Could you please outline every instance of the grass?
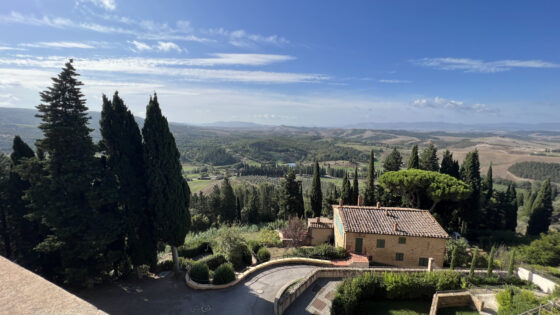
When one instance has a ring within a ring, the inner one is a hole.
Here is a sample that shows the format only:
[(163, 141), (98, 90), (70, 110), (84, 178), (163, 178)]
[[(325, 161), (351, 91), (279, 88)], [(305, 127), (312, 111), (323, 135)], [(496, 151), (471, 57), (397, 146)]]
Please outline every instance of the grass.
[(468, 307), (452, 307), (450, 308), (444, 308), (438, 309), (437, 315), (478, 315), (479, 313), (475, 310), (472, 309)]
[(290, 249), (288, 248), (282, 248), (272, 247), (268, 249), (271, 255), (271, 260), (281, 258), (283, 258), (285, 253)]
[(211, 185), (212, 185), (216, 182), (219, 182), (216, 180), (193, 180), (195, 181), (190, 181), (188, 182), (191, 193), (196, 193)]
[(431, 303), (432, 302), (420, 300), (400, 301), (385, 300), (383, 301), (366, 301), (360, 304), (356, 310), (356, 314), (397, 315), (406, 315), (429, 314)]

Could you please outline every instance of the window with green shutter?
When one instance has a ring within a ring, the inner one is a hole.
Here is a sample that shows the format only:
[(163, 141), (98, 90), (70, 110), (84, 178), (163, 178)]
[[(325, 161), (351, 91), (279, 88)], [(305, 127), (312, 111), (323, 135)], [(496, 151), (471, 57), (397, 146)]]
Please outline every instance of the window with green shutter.
[(385, 240), (383, 239), (377, 239), (377, 248), (385, 248)]
[(406, 237), (399, 237), (398, 242), (400, 244), (406, 244)]
[(423, 257), (419, 258), (419, 266), (422, 266), (427, 267), (428, 265), (428, 258), (421, 258)]
[(404, 254), (402, 253), (396, 253), (396, 260), (399, 261), (403, 261), (404, 259)]

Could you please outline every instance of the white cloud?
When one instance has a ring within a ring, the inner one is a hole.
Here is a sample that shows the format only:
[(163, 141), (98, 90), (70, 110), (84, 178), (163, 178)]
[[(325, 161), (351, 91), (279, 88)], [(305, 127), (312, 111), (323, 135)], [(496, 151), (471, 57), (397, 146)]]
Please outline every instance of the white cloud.
[(252, 34), (248, 33), (244, 30), (229, 31), (222, 28), (212, 29), (205, 31), (208, 33), (214, 35), (218, 35), (228, 37), (230, 44), (234, 46), (248, 48), (254, 47), (259, 44), (264, 44), (278, 46), (289, 44), (289, 40), (288, 40), (283, 37), (276, 35), (265, 36), (257, 34)]
[(174, 50), (178, 52), (182, 52), (182, 49), (176, 44), (172, 42), (164, 42), (160, 41), (159, 43), (158, 41), (157, 49), (160, 51), (168, 52), (172, 50)]
[(424, 109), (428, 108), (437, 109), (444, 109), (454, 111), (460, 111), (482, 113), (495, 113), (499, 110), (490, 108), (484, 104), (476, 104), (470, 105), (460, 101), (442, 98), (440, 97), (436, 97), (433, 99), (417, 99), (413, 101), (411, 105), (414, 107)]
[(78, 42), (72, 42), (61, 41), (57, 42), (49, 42), (27, 43), (23, 43), (19, 45), (23, 47), (42, 48), (74, 48), (87, 49), (91, 49), (95, 48), (95, 47), (89, 44)]
[(14, 47), (6, 46), (0, 46), (0, 51), (15, 50), (20, 51), (24, 51), (28, 49)]
[(135, 48), (133, 49), (132, 50), (136, 52), (147, 51), (152, 50), (152, 47), (145, 43), (134, 40), (132, 41), (127, 41), (128, 43), (133, 44)]
[(405, 83), (410, 83), (412, 82), (408, 80), (404, 80), (388, 79), (381, 79), (377, 81), (380, 83), (396, 84)]
[(508, 71), (514, 68), (556, 68), (560, 67), (560, 64), (557, 64), (540, 60), (509, 60), (487, 61), (464, 58), (424, 58), (419, 60), (413, 60), (412, 62), (419, 65), (444, 70), (461, 70), (467, 72), (472, 72), (491, 73)]
[(96, 6), (109, 11), (114, 11), (116, 8), (116, 2), (113, 0), (78, 0), (77, 3), (79, 3), (88, 2), (93, 4)]

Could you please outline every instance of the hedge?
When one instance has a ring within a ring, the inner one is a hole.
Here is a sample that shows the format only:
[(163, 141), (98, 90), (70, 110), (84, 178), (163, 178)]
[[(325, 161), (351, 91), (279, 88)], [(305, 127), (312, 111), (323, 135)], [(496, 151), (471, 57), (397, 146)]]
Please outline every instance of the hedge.
[(258, 241), (254, 240), (251, 240), (247, 242), (247, 246), (248, 246), (252, 253), (256, 255), (260, 249), (261, 249), (263, 245)]
[(224, 284), (229, 283), (235, 280), (236, 278), (233, 266), (231, 263), (225, 263), (221, 265), (215, 270), (213, 280), (213, 284)]
[(206, 253), (212, 253), (212, 249), (209, 242), (201, 242), (197, 244), (193, 244), (189, 246), (185, 245), (179, 247), (178, 250), (178, 254), (180, 257), (189, 258), (193, 258), (197, 257)]
[(267, 248), (262, 248), (258, 250), (256, 257), (258, 262), (260, 263), (265, 262), (270, 260), (271, 255)]
[(236, 270), (242, 270), (247, 266), (252, 264), (252, 256), (250, 251), (247, 246), (243, 244), (240, 244), (230, 250), (229, 255), (229, 260), (233, 265)]
[(209, 269), (205, 262), (196, 262), (192, 267), (189, 272), (189, 276), (192, 280), (196, 282), (205, 284), (209, 282)]
[(293, 249), (284, 255), (286, 257), (299, 257), (319, 259), (329, 260), (336, 259), (344, 259), (348, 258), (349, 254), (347, 250), (341, 247), (335, 247), (331, 245), (327, 244), (323, 244), (310, 248), (297, 248)]
[(213, 254), (215, 255), (210, 255), (203, 258), (198, 261), (206, 263), (209, 269), (211, 270), (215, 270), (221, 265), (227, 262), (227, 260), (223, 255), (219, 254)]

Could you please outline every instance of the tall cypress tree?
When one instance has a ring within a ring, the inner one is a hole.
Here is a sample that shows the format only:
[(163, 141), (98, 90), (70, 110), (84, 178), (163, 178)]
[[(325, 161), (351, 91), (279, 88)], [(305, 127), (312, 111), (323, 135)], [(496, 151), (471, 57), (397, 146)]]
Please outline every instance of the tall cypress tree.
[(170, 131), (167, 120), (162, 114), (156, 95), (154, 94), (146, 108), (146, 119), (142, 131), (145, 147), (145, 163), (147, 171), (148, 195), (148, 206), (152, 208), (155, 214), (154, 223), (157, 238), (172, 246), (172, 253), (175, 273), (179, 273), (179, 263), (177, 247), (183, 244), (190, 225), (190, 214), (188, 209), (190, 200), (190, 190), (186, 181), (182, 176), (182, 169), (180, 161), (180, 155), (173, 136)]
[(448, 150), (446, 150), (443, 155), (441, 163), (440, 173), (447, 174), (454, 177), (458, 179), (460, 177), (459, 170), (460, 170), (458, 162), (459, 161), (453, 160), (453, 154)]
[(411, 151), (411, 154), (408, 161), (407, 166), (408, 169), (416, 169), (420, 168), (419, 164), (418, 145), (414, 145)]
[(517, 196), (517, 192), (514, 184), (510, 184), (507, 189), (506, 194), (509, 200), (509, 205), (508, 210), (505, 215), (505, 229), (515, 231), (517, 226), (517, 217), (518, 209)]
[(352, 203), (352, 188), (351, 188), (347, 173), (345, 173), (343, 180), (341, 194), (341, 198), (344, 204), (349, 205), (353, 204)]
[(484, 180), (482, 187), (483, 191), (484, 191), (483, 196), (483, 206), (488, 206), (491, 200), (493, 192), (493, 178), (492, 169), (492, 165), (491, 163), (488, 169), (487, 174)]
[(0, 233), (2, 245), (0, 249), (0, 253), (4, 256), (9, 259), (12, 257), (13, 245), (12, 247), (13, 230), (10, 226), (9, 209), (8, 210), (9, 203), (7, 194), (5, 193), (8, 189), (8, 185), (10, 173), (10, 169), (11, 165), (10, 160), (4, 153), (0, 152)]
[(529, 220), (526, 233), (529, 235), (538, 235), (541, 233), (545, 233), (548, 231), (551, 221), (551, 217), (553, 209), (552, 202), (552, 192), (551, 188), (550, 179), (546, 179), (543, 183), (532, 206), (532, 211)]
[(236, 199), (234, 194), (233, 189), (227, 177), (226, 176), (222, 182), (220, 191), (221, 193), (221, 200), (220, 205), (221, 209), (222, 219), (229, 223), (233, 222), (236, 217)]
[(376, 204), (375, 189), (375, 177), (374, 156), (374, 152), (375, 151), (371, 150), (369, 162), (368, 167), (368, 172), (364, 194), (364, 205), (367, 206), (373, 206)]
[(359, 195), (359, 189), (358, 170), (356, 166), (354, 174), (353, 183), (351, 190), (352, 196), (351, 194), (351, 198), (352, 204), (356, 205), (358, 201)]
[(286, 219), (292, 216), (296, 216), (301, 217), (304, 212), (303, 206), (300, 201), (300, 187), (300, 183), (296, 180), (296, 176), (293, 170), (291, 168), (285, 178), (280, 194), (280, 204), (279, 215), (285, 219)]
[(437, 149), (433, 143), (430, 143), (428, 147), (424, 149), (419, 159), (419, 168), (423, 170), (433, 171), (438, 172), (439, 170), (439, 161), (437, 155)]
[(313, 173), (313, 177), (312, 182), (310, 199), (311, 207), (313, 213), (315, 217), (320, 217), (322, 208), (322, 203), (323, 197), (321, 188), (320, 173), (319, 165), (317, 161), (315, 161)]
[(394, 148), (391, 153), (387, 156), (383, 164), (383, 167), (385, 171), (399, 171), (401, 167), (402, 163), (402, 157), (399, 151), (395, 148)]
[(472, 192), (469, 198), (461, 203), (461, 208), (462, 207), (460, 215), (463, 222), (466, 222), (468, 229), (478, 229), (478, 218), (480, 215), (480, 200), (481, 188), (480, 165), (478, 151), (476, 150), (468, 153), (461, 167), (460, 171), (462, 180), (470, 186)]
[(146, 170), (143, 157), (144, 152), (140, 130), (134, 116), (115, 91), (111, 102), (104, 94), (100, 125), (102, 140), (99, 145), (107, 156), (107, 166), (117, 179), (118, 203), (122, 211), (122, 220), (125, 227), (123, 231), (127, 246), (126, 250), (131, 259), (133, 265), (137, 266), (145, 264), (153, 266), (157, 263), (157, 241), (155, 237), (153, 224), (154, 214), (151, 208), (147, 207), (147, 201)]

